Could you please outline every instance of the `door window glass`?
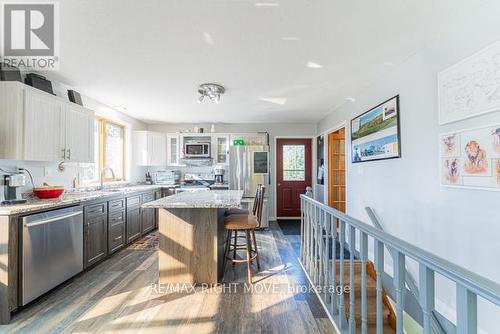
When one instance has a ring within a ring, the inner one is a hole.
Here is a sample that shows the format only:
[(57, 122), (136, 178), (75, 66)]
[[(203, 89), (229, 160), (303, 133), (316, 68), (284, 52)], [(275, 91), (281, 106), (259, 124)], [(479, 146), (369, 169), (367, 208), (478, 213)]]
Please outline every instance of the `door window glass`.
[(305, 145), (283, 145), (283, 181), (305, 181)]

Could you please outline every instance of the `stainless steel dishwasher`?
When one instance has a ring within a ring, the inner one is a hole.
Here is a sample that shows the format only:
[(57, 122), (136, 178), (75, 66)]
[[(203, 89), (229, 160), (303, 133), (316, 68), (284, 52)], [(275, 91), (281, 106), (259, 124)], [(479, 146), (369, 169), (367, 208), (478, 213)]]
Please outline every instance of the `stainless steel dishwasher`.
[(70, 207), (28, 216), (22, 218), (22, 306), (26, 304), (75, 275), (83, 270), (83, 210), (79, 207)]

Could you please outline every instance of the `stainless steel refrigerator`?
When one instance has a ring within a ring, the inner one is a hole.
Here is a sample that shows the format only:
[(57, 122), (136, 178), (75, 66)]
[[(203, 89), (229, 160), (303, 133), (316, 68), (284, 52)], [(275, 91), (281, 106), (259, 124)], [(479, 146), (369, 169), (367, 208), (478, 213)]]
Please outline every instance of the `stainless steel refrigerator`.
[(266, 228), (269, 226), (268, 219), (268, 205), (267, 196), (269, 193), (269, 176), (270, 178), (269, 150), (269, 146), (251, 145), (236, 145), (230, 147), (229, 162), (229, 188), (232, 190), (244, 190), (242, 204), (251, 210), (253, 206), (253, 202), (258, 184), (264, 184), (266, 187), (266, 198), (264, 202), (264, 207), (261, 228)]

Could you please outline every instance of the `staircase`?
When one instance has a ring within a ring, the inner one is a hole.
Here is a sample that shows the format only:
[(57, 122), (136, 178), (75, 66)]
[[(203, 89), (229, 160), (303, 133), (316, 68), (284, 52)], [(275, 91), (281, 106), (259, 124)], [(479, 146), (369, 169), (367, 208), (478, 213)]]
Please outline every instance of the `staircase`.
[[(372, 263), (368, 261), (367, 266), (366, 288), (367, 296), (367, 321), (368, 333), (376, 333), (376, 273)], [(356, 332), (360, 334), (362, 321), (361, 316), (361, 261), (354, 261), (354, 267), (355, 276), (354, 293), (356, 298), (355, 307), (355, 312)], [(383, 333), (388, 334), (396, 333), (396, 318), (395, 313), (391, 305), (385, 292), (383, 292), (383, 318), (384, 322)], [(349, 261), (345, 260), (344, 263), (344, 282), (345, 286), (349, 286), (350, 276), (350, 266)], [(345, 313), (347, 321), (349, 321), (350, 305), (350, 293), (345, 293), (344, 297)], [(336, 282), (338, 283), (340, 279), (340, 261), (336, 260)]]

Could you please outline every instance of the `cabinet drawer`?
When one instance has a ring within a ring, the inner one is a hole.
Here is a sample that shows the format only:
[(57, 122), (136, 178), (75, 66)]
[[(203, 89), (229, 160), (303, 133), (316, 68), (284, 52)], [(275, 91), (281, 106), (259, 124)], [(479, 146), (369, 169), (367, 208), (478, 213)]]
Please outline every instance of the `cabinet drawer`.
[(119, 200), (114, 200), (109, 202), (109, 211), (116, 211), (123, 210), (125, 207), (125, 199), (117, 199)]
[(126, 223), (122, 222), (109, 227), (109, 253), (112, 253), (119, 249), (123, 246), (125, 245), (125, 224)]
[(84, 211), (87, 218), (97, 217), (103, 215), (107, 214), (107, 203), (100, 203), (98, 204), (90, 205), (85, 207)]
[(127, 208), (139, 206), (141, 205), (141, 195), (136, 195), (138, 196), (132, 196), (127, 198), (126, 200), (126, 204)]
[(114, 212), (109, 214), (109, 223), (110, 227), (115, 225), (117, 224), (124, 223), (125, 221), (125, 212), (123, 209), (122, 211)]
[(143, 203), (145, 203), (150, 202), (154, 200), (154, 193), (144, 193), (143, 196)]

